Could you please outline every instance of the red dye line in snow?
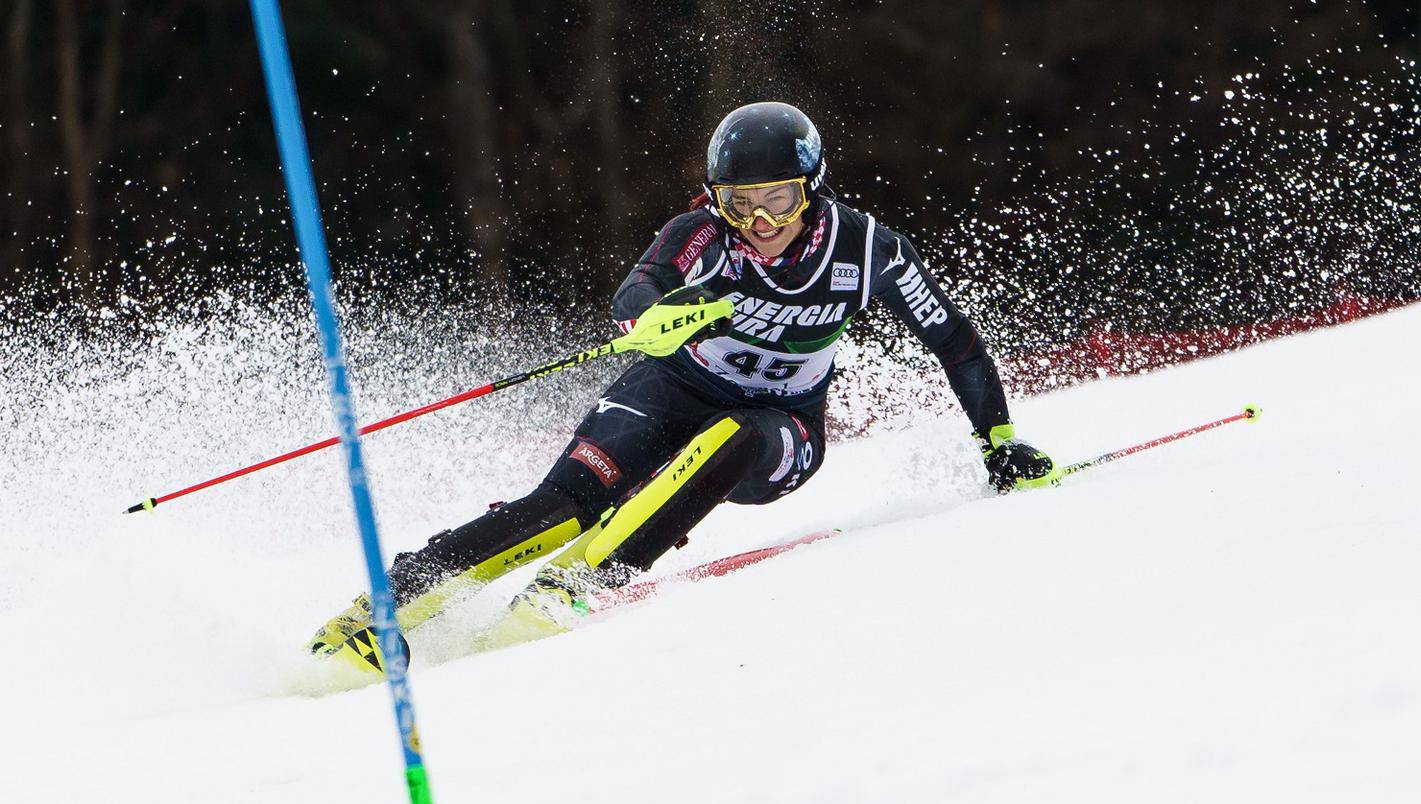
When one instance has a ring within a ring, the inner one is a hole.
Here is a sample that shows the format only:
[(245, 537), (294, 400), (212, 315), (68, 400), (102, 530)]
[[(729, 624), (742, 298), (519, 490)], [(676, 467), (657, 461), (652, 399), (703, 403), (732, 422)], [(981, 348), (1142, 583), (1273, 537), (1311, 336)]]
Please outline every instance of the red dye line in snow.
[(840, 530), (826, 530), (812, 533), (782, 544), (750, 551), (722, 558), (666, 576), (603, 592), (589, 601), (591, 610), (599, 611), (643, 600), (654, 595), (668, 583), (693, 582), (708, 578), (722, 576), (803, 545), (839, 534)]
[(1347, 296), (1337, 303), (1314, 313), (1271, 321), (1190, 331), (1163, 333), (1144, 333), (1097, 329), (1079, 340), (1054, 349), (1011, 356), (1003, 359), (1014, 388), (1031, 394), (1040, 393), (1102, 377), (1127, 375), (1172, 365), (1237, 349), (1267, 340), (1349, 322), (1410, 304), (1415, 301), (1391, 298), (1371, 299)]

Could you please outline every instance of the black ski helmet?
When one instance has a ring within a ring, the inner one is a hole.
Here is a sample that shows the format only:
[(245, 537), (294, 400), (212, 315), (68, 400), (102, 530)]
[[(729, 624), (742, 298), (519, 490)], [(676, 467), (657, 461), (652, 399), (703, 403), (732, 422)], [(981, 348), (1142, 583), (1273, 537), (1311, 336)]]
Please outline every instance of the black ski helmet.
[(826, 164), (819, 132), (807, 116), (792, 105), (776, 102), (761, 102), (743, 106), (729, 113), (718, 125), (710, 141), (707, 154), (707, 192), (715, 185), (757, 184), (806, 177), (808, 193), (816, 193), (824, 184)]

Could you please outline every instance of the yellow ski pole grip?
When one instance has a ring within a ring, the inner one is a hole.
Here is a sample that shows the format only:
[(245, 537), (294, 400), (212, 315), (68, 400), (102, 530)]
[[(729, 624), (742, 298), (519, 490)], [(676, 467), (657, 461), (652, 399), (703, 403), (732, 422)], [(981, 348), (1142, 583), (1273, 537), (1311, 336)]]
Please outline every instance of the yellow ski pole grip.
[(691, 305), (653, 305), (640, 316), (632, 332), (615, 340), (617, 352), (636, 350), (652, 356), (664, 357), (673, 353), (699, 332), (717, 321), (733, 316), (735, 309), (733, 303), (727, 299), (721, 299), (713, 302)]

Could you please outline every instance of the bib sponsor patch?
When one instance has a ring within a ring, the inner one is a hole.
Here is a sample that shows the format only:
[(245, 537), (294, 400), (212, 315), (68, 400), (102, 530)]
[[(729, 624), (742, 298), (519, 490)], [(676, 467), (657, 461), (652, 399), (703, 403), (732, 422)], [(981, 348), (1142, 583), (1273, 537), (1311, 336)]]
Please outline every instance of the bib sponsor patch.
[(583, 464), (593, 472), (605, 486), (609, 488), (621, 478), (622, 472), (608, 456), (600, 449), (591, 443), (580, 439), (574, 446), (570, 454), (571, 458)]
[(832, 268), (830, 288), (835, 291), (842, 290), (855, 290), (859, 287), (860, 273), (860, 266), (850, 263), (834, 262)]

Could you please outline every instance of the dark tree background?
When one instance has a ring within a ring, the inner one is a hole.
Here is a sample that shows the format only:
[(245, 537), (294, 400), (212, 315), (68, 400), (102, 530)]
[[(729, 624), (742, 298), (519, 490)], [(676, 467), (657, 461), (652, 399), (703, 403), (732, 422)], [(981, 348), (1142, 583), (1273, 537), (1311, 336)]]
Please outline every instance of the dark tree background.
[[(1027, 319), (1040, 331), (1014, 334), (1010, 345), (1063, 338), (1089, 318), (1164, 327), (1273, 315), (1307, 297), (1324, 303), (1343, 275), (1348, 290), (1378, 294), (1415, 293), (1415, 236), (1407, 226), (1413, 187), (1391, 177), (1416, 165), (1414, 56), (1421, 11), (1401, 0), (1210, 2), (1031, 0), (738, 3), (692, 0), (655, 3), (426, 0), (410, 3), (285, 0), (288, 30), (342, 293), (428, 300), (446, 292), (601, 315), (605, 298), (657, 228), (697, 192), (707, 137), (720, 116), (741, 103), (774, 98), (794, 102), (818, 121), (829, 150), (831, 183), (844, 198), (915, 238), (945, 280), (998, 332)], [(248, 6), (227, 0), (0, 0), (0, 295), (11, 314), (197, 302), (218, 292), (278, 293), (299, 282)], [(1354, 136), (1366, 144), (1365, 168), (1322, 159)], [(1353, 179), (1379, 169), (1353, 196), (1325, 196), (1329, 174)], [(1210, 281), (1241, 291), (1246, 303), (1203, 305)], [(1322, 218), (1344, 221), (1352, 241), (1304, 231)], [(1297, 161), (1301, 140), (1323, 126), (1337, 131)], [(1363, 100), (1389, 119), (1347, 125)], [(1246, 187), (1267, 185), (1254, 204)]]

